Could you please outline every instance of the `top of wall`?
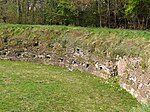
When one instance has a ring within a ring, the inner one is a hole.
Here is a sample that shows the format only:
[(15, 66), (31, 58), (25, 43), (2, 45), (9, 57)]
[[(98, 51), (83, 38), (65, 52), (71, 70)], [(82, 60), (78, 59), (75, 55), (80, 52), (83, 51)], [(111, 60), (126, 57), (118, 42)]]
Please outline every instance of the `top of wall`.
[[(150, 46), (149, 48), (150, 42), (150, 32), (146, 31), (131, 30), (119, 29), (99, 28), (82, 27), (64, 26), (59, 26), (53, 25), (49, 26), (43, 25), (21, 25), (15, 24), (17, 25), (9, 24), (0, 24), (0, 36), (4, 38), (12, 38), (19, 39), (23, 38), (30, 39), (36, 41), (42, 41), (46, 43), (55, 43), (57, 42), (61, 44), (65, 47), (71, 47), (88, 48), (93, 53), (101, 57), (106, 58), (114, 59), (117, 55), (122, 56), (126, 55), (127, 56), (138, 56), (146, 58), (148, 55), (149, 57), (149, 52)], [(0, 47), (2, 47), (4, 43), (0, 42), (1, 43)]]

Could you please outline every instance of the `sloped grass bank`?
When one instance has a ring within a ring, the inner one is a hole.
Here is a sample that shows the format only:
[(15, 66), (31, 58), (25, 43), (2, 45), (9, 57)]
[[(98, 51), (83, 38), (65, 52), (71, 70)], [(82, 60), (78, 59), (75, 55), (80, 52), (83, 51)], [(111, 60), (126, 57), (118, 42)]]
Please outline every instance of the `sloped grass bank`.
[[(32, 44), (38, 42), (42, 44), (42, 50), (46, 49), (47, 47), (50, 49), (54, 47), (54, 43), (59, 43), (61, 48), (76, 48), (89, 49), (90, 53), (91, 53), (98, 56), (102, 58), (107, 58), (105, 59), (113, 60), (115, 59), (117, 55), (122, 56), (126, 55), (127, 56), (139, 56), (146, 59), (150, 56), (150, 40), (150, 32), (146, 31), (129, 30), (121, 29), (96, 28), (79, 27), (65, 26), (58, 26), (54, 25), (50, 26), (43, 25), (22, 25), (4, 24), (0, 24), (0, 35), (2, 39), (0, 41), (0, 49), (4, 48), (4, 46), (6, 47), (7, 45), (12, 47), (17, 46), (23, 47), (28, 46), (32, 46)], [(30, 43), (26, 42), (30, 40)]]
[(0, 112), (12, 111), (17, 112), (17, 111), (28, 112), (34, 111), (35, 112), (127, 112), (138, 105), (140, 104), (128, 93), (125, 90), (121, 89), (117, 83), (116, 79), (106, 80), (100, 78), (87, 73), (83, 73), (76, 71), (71, 72), (66, 69), (60, 68), (60, 67), (44, 65), (40, 64), (36, 64), (28, 62), (20, 62), (4, 60), (0, 60)]

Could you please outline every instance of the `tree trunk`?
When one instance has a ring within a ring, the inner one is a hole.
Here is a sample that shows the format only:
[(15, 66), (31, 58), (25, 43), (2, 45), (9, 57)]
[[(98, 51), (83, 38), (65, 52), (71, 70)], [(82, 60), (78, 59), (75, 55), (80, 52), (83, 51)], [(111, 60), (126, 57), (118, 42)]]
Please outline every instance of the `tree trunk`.
[(108, 16), (108, 26), (110, 29), (110, 21), (111, 23), (110, 18), (110, 0), (108, 0), (107, 9), (108, 13), (107, 18)]
[(21, 6), (21, 1), (19, 0), (17, 0), (17, 14), (18, 20), (16, 21), (20, 24), (22, 20), (21, 21), (22, 17)]
[(98, 8), (99, 20), (99, 26), (102, 27), (102, 19), (101, 12), (102, 4), (100, 0), (98, 0)]
[(117, 27), (117, 9), (118, 5), (117, 0), (115, 0), (115, 4), (114, 15), (114, 27)]
[(148, 16), (146, 19), (145, 28), (148, 29)]

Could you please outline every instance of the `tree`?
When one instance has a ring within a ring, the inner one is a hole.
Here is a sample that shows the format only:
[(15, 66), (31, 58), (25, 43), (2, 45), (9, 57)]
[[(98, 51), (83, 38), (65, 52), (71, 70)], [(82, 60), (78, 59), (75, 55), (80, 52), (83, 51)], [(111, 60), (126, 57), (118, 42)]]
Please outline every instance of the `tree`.
[(132, 17), (132, 23), (134, 24), (135, 28), (142, 29), (146, 29), (148, 27), (148, 23), (150, 15), (150, 1), (148, 0), (128, 0), (128, 2), (125, 13), (128, 18), (131, 19)]

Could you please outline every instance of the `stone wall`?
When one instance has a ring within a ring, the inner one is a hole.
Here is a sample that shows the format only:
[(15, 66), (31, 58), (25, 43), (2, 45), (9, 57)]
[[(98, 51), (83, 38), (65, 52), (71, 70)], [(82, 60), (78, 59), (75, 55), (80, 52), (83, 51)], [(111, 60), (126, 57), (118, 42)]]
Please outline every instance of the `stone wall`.
[(150, 63), (146, 65), (142, 65), (143, 63), (143, 62), (142, 58), (135, 58), (123, 57), (122, 59), (121, 57), (117, 64), (118, 66), (118, 75), (120, 79), (119, 82), (121, 87), (125, 89), (131, 94), (135, 97), (137, 98), (137, 100), (144, 104), (148, 103), (148, 102), (150, 98), (150, 67), (149, 65)]
[(48, 41), (49, 40), (43, 41), (42, 39), (36, 38), (36, 37), (32, 39), (28, 38), (10, 38), (6, 36), (6, 37), (1, 36), (0, 39), (0, 59), (22, 60), (27, 61), (42, 63), (50, 65), (55, 65), (67, 68), (71, 71), (75, 69), (82, 71), (88, 72), (106, 79), (118, 75), (119, 79), (119, 83), (121, 87), (125, 89), (135, 97), (141, 102), (145, 104), (146, 103), (147, 103), (150, 98), (150, 60), (148, 61), (143, 62), (143, 59), (139, 57), (125, 57), (127, 56), (122, 57), (118, 56), (112, 61), (113, 60), (108, 60), (98, 56), (91, 53), (91, 49), (87, 48), (83, 48), (75, 46), (70, 46), (64, 45), (58, 41), (54, 42)]
[[(60, 43), (55, 43), (54, 42), (53, 47), (50, 48), (45, 46), (44, 43), (40, 42), (31, 42), (33, 43), (27, 46), (11, 45), (7, 44), (3, 46), (4, 47), (0, 49), (0, 58), (2, 59), (21, 60), (27, 61), (36, 62), (42, 63), (50, 65), (55, 65), (68, 68), (71, 71), (75, 69), (77, 69), (81, 71), (89, 72), (98, 76), (102, 77), (106, 79), (116, 75), (116, 64), (111, 61), (102, 59), (94, 55), (91, 55), (89, 51), (85, 49), (79, 48), (63, 48)], [(28, 40), (27, 43), (29, 43)]]

